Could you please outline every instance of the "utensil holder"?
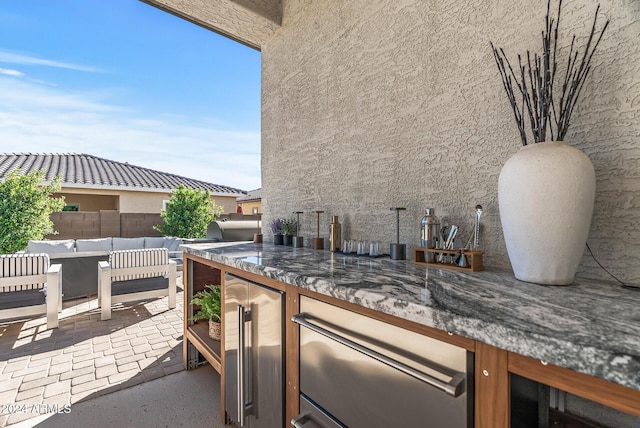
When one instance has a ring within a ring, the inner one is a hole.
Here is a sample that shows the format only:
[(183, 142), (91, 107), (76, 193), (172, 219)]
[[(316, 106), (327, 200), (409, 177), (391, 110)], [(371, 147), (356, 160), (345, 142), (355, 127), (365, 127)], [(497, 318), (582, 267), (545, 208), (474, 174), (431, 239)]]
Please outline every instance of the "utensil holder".
[[(483, 251), (462, 250), (462, 249), (449, 250), (425, 248), (421, 247), (416, 247), (414, 250), (414, 264), (423, 265), (433, 267), (463, 271), (484, 271), (483, 260)], [(447, 255), (457, 261), (463, 251), (463, 257), (466, 257), (468, 262), (468, 267), (461, 267), (457, 264), (445, 263), (441, 263), (437, 261), (441, 254)], [(433, 259), (433, 262), (426, 261)], [(428, 256), (432, 253), (433, 257)]]

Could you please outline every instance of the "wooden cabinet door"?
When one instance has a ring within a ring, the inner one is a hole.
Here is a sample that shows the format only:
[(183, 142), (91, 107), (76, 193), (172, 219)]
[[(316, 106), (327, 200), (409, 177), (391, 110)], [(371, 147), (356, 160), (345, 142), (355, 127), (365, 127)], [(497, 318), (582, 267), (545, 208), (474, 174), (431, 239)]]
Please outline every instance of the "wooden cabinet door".
[(509, 414), (510, 399), (509, 388), (508, 357), (508, 352), (492, 346), (477, 342), (475, 360), (475, 428), (508, 428), (510, 423)]

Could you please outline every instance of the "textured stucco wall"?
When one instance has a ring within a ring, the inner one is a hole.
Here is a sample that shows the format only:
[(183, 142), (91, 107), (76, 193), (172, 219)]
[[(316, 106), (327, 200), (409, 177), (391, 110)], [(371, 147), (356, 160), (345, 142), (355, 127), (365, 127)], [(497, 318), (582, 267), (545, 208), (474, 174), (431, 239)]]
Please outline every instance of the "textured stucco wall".
[(66, 204), (79, 204), (79, 211), (90, 211), (113, 210), (117, 210), (118, 208), (119, 201), (117, 196), (105, 195), (97, 195), (59, 192), (54, 196), (64, 196)]
[[(275, 216), (290, 216), (292, 211), (324, 209), (322, 232), (327, 237), (330, 214), (340, 215), (344, 237), (393, 241), (395, 222), (390, 206), (407, 206), (401, 220), (401, 242), (419, 245), (419, 224), (425, 207), (435, 207), (437, 214), (462, 227), (463, 243), (470, 232), (476, 203), (484, 206), (482, 241), (487, 265), (510, 268), (500, 225), (496, 186), (502, 165), (519, 147), (519, 137), (489, 46), (489, 40), (513, 54), (538, 48), (547, 1), (451, 0), (359, 0), (343, 1), (285, 0), (281, 27), (263, 47), (262, 183), (265, 235), (269, 239), (268, 222)], [(612, 21), (593, 63), (593, 69), (573, 119), (566, 141), (584, 151), (594, 163), (597, 177), (597, 196), (589, 243), (601, 262), (622, 279), (640, 283), (640, 28), (640, 2), (636, 0), (602, 0), (601, 15)], [(564, 47), (570, 42), (569, 34), (576, 32), (583, 47), (597, 2), (565, 1), (563, 17)], [(607, 277), (586, 253), (580, 269), (583, 275)], [(315, 234), (315, 216), (309, 212), (302, 217), (302, 234), (309, 239)]]
[[(170, 193), (119, 190), (112, 190), (85, 188), (78, 188), (64, 187), (60, 193), (66, 195), (67, 202), (74, 202), (74, 198), (79, 198), (75, 195), (85, 195), (83, 200), (87, 202), (86, 197), (90, 199), (94, 194), (96, 198), (113, 198), (115, 205), (103, 206), (87, 206), (81, 205), (81, 211), (87, 211), (110, 210), (114, 209), (118, 210), (122, 213), (155, 213), (159, 214), (163, 206), (163, 201), (170, 199), (171, 195)], [(214, 195), (210, 197), (216, 204), (223, 207), (223, 213), (235, 213), (237, 208), (236, 200), (238, 196), (232, 195), (228, 196)]]

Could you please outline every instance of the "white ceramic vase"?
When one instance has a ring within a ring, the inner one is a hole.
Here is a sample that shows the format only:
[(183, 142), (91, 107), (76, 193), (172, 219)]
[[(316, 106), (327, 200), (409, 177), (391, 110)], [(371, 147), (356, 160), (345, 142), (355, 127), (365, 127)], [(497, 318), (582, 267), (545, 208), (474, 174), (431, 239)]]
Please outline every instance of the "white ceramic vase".
[(583, 254), (590, 227), (595, 195), (595, 175), (592, 163), (583, 152), (560, 141), (531, 144), (523, 147), (505, 163), (500, 174), (498, 188), (499, 206), (502, 226), (507, 249), (515, 276), (518, 280), (549, 285), (567, 285), (572, 283)]

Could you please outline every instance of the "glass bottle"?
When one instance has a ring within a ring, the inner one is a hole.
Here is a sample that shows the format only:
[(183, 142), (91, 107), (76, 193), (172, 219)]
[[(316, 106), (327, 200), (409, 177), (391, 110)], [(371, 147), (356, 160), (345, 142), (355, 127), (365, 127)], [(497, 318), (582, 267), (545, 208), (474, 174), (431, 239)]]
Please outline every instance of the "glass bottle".
[(341, 251), (341, 225), (338, 221), (338, 216), (332, 216), (332, 222), (330, 225), (330, 251), (332, 252)]

